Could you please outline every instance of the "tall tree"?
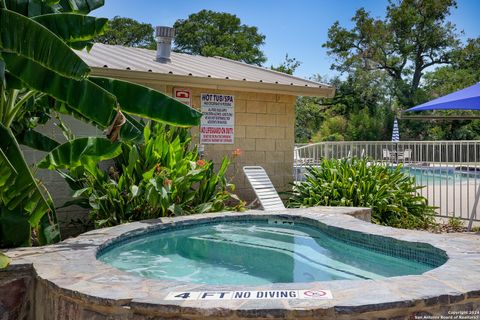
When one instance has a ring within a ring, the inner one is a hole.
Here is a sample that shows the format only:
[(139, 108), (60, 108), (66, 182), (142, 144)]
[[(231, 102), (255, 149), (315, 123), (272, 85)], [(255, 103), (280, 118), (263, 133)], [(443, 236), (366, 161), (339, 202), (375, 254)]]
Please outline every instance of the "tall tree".
[(302, 63), (295, 58), (290, 58), (288, 54), (289, 53), (287, 53), (283, 62), (277, 66), (273, 66), (269, 67), (273, 70), (292, 75), (295, 71), (301, 64)]
[(450, 63), (452, 50), (457, 47), (459, 43), (454, 25), (447, 21), (451, 8), (456, 6), (456, 0), (408, 0), (396, 1), (390, 0), (388, 5), (385, 19), (381, 20), (373, 18), (364, 8), (358, 9), (352, 20), (355, 26), (349, 30), (341, 26), (339, 22), (335, 22), (328, 32), (329, 39), (323, 46), (328, 49), (328, 54), (335, 58), (335, 62), (331, 67), (342, 72), (348, 72), (360, 68), (366, 70), (382, 70), (391, 77), (394, 82), (394, 93), (403, 107), (409, 107), (416, 103), (416, 92), (420, 85), (422, 77), (427, 68), (446, 63)]
[(157, 46), (154, 37), (154, 30), (151, 24), (139, 22), (133, 19), (116, 16), (111, 20), (109, 22), (109, 29), (102, 35), (98, 36), (95, 40), (101, 43), (113, 45), (119, 45), (131, 47), (135, 47), (153, 49)]
[(227, 58), (252, 64), (260, 65), (266, 61), (266, 58), (260, 47), (264, 44), (265, 36), (259, 33), (257, 27), (241, 24), (241, 20), (236, 16), (228, 13), (216, 12), (209, 10), (202, 10), (197, 13), (192, 14), (186, 19), (180, 19), (175, 22), (174, 27), (176, 31), (175, 46), (174, 50), (178, 52), (208, 56), (221, 56)]

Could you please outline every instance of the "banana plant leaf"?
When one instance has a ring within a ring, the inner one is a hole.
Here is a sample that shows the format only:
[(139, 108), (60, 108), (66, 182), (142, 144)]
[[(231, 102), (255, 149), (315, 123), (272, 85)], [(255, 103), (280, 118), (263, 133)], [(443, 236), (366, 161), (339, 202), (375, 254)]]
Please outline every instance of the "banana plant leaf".
[(70, 46), (78, 50), (80, 50), (86, 47), (91, 47), (93, 44), (93, 39), (99, 35), (104, 33), (108, 24), (108, 19), (104, 18), (97, 18), (78, 14), (68, 13), (63, 13), (59, 14), (50, 14), (38, 16), (32, 19), (43, 25), (62, 39)]
[(9, 72), (5, 72), (5, 80), (6, 88), (9, 89), (14, 89), (21, 90), (28, 87), (28, 86), (24, 84), (21, 80), (14, 76), (10, 73)]
[(44, 14), (56, 12), (60, 7), (55, 3), (59, 1), (49, 1), (27, 0), (5, 0), (6, 7), (10, 10), (18, 13), (22, 15), (30, 17), (39, 15)]
[[(31, 227), (37, 227), (43, 215), (52, 210), (39, 187), (28, 166), (24, 158), (21, 150), (11, 131), (0, 123), (0, 147), (2, 156), (0, 156), (0, 166), (2, 173), (0, 192), (0, 206), (5, 207), (9, 210), (19, 210), (26, 215)], [(9, 159), (8, 163), (5, 159)]]
[(122, 126), (121, 130), (120, 139), (123, 141), (131, 141), (139, 143), (143, 141), (143, 132), (145, 125), (142, 123), (136, 120), (134, 117), (127, 114), (124, 114), (124, 115), (126, 119), (126, 123)]
[[(57, 74), (78, 80), (84, 79), (91, 70), (86, 63), (72, 51), (68, 45), (46, 28), (33, 20), (11, 11), (0, 8), (0, 49), (5, 59), (5, 53), (9, 53), (32, 61)], [(11, 71), (10, 69), (9, 62), (5, 60), (7, 70)], [(12, 73), (18, 77), (18, 74)], [(22, 81), (24, 78), (19, 77)]]
[[(3, 53), (3, 56), (9, 72), (31, 88), (38, 91), (43, 92), (58, 100), (67, 104), (77, 112), (81, 114), (86, 118), (104, 127), (109, 126), (114, 117), (114, 110), (116, 107), (116, 100), (114, 96), (86, 78), (78, 81), (67, 77), (62, 76), (46, 68), (32, 60), (28, 59), (12, 54)], [(50, 79), (46, 82), (44, 79)]]
[(0, 52), (0, 85), (4, 87), (6, 86), (6, 68), (5, 61), (4, 61), (2, 56)]
[[(144, 124), (138, 121), (132, 116), (125, 113), (126, 122), (121, 129), (120, 140), (125, 141), (139, 142), (143, 141), (143, 132)], [(89, 123), (102, 130), (106, 128), (106, 126), (95, 122), (91, 119), (79, 113), (75, 110), (64, 103), (57, 102), (51, 106), (60, 113), (70, 115), (74, 117), (87, 123)]]
[(27, 129), (19, 135), (17, 135), (17, 140), (20, 144), (28, 146), (34, 149), (47, 152), (51, 151), (60, 145), (58, 142), (36, 131), (29, 129)]
[(198, 111), (176, 100), (171, 98), (160, 92), (140, 85), (125, 81), (107, 78), (97, 77), (90, 77), (89, 79), (111, 93), (115, 95), (122, 111), (145, 118), (163, 122), (177, 126), (181, 126), (185, 127), (198, 125), (202, 114)]
[(8, 266), (10, 263), (10, 258), (5, 255), (2, 253), (0, 253), (0, 269), (4, 269), (4, 268), (8, 267)]
[(121, 154), (121, 143), (117, 142), (112, 142), (108, 139), (96, 137), (86, 137), (84, 138), (80, 138), (64, 143), (53, 150), (42, 160), (36, 165), (40, 168), (46, 168), (51, 170), (68, 169), (84, 165), (87, 163), (97, 163), (103, 160), (111, 159)]
[(75, 12), (85, 14), (87, 14), (91, 11), (104, 5), (104, 0), (60, 0), (62, 1), (54, 0), (4, 0), (8, 9), (29, 17), (38, 16), (43, 14), (65, 12)]
[(87, 14), (92, 11), (104, 5), (104, 0), (60, 0), (59, 5), (59, 10), (62, 12), (75, 12), (85, 14)]
[(31, 246), (31, 227), (29, 223), (28, 218), (22, 211), (17, 208), (13, 210), (9, 210), (4, 207), (0, 207), (0, 242), (3, 246), (8, 247)]

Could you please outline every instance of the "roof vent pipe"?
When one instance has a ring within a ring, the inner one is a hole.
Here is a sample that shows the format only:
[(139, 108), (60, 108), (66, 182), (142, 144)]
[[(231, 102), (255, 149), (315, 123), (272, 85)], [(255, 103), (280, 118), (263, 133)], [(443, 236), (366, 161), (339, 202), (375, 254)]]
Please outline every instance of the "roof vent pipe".
[(156, 39), (157, 43), (156, 60), (157, 62), (166, 63), (170, 62), (171, 47), (172, 41), (175, 36), (175, 29), (170, 27), (164, 26), (156, 26)]

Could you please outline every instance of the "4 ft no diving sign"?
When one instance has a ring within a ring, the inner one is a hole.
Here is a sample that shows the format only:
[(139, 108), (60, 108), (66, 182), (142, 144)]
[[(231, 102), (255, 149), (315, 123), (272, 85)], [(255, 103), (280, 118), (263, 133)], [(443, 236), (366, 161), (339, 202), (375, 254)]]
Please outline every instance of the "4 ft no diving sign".
[(330, 290), (260, 290), (258, 291), (207, 291), (185, 292), (171, 292), (166, 296), (165, 300), (240, 300), (254, 300), (277, 299), (317, 299), (323, 300), (334, 299)]

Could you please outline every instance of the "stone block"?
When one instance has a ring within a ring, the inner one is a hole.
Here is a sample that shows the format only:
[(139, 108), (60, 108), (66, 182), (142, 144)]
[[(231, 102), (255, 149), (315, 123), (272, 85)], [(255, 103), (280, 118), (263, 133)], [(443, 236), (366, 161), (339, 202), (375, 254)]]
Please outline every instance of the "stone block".
[(272, 127), (276, 126), (276, 121), (275, 116), (273, 116), (270, 114), (257, 114), (257, 126), (263, 126)]
[(257, 100), (260, 101), (266, 101), (275, 102), (277, 100), (277, 96), (276, 94), (266, 93), (257, 93)]
[(288, 176), (292, 175), (293, 169), (293, 164), (287, 163), (275, 163), (274, 166), (275, 170), (274, 171), (275, 176)]
[(276, 115), (276, 126), (281, 127), (286, 127), (290, 126), (291, 123), (294, 122), (294, 117), (287, 115)]
[(284, 152), (281, 152), (276, 151), (272, 152), (267, 152), (266, 155), (266, 163), (280, 163), (284, 162)]
[(285, 128), (281, 127), (272, 127), (267, 129), (266, 131), (265, 138), (272, 139), (284, 139), (286, 138), (285, 133)]
[(286, 103), (285, 106), (286, 106), (285, 110), (285, 114), (289, 115), (294, 117), (295, 115), (295, 104), (290, 104)]
[[(293, 141), (289, 139), (277, 139), (276, 142), (276, 146), (275, 150), (278, 151), (291, 152), (293, 156)], [(287, 153), (284, 155), (287, 156)]]
[(245, 151), (244, 157), (246, 162), (251, 163), (255, 165), (260, 165), (265, 162), (265, 152), (259, 151)]
[(252, 151), (256, 150), (256, 144), (255, 139), (247, 138), (243, 138), (245, 139), (238, 139), (235, 144), (237, 148), (239, 148), (242, 153), (242, 155), (240, 155), (240, 158), (242, 158), (245, 151)]
[(248, 125), (252, 126), (256, 125), (256, 114), (252, 113), (237, 113), (239, 114), (235, 114), (235, 126), (240, 125)]
[(272, 102), (268, 102), (270, 103), (267, 103), (267, 113), (270, 114), (285, 114), (286, 112), (286, 107), (285, 103)]
[(246, 129), (246, 137), (249, 138), (265, 138), (266, 134), (266, 129), (265, 127), (251, 126), (247, 126)]
[(267, 104), (266, 102), (258, 101), (252, 101), (248, 100), (246, 104), (246, 112), (249, 113), (266, 113), (267, 111)]
[(275, 151), (275, 140), (271, 139), (256, 139), (256, 150), (259, 151)]
[(294, 128), (293, 126), (289, 126), (285, 128), (285, 138), (294, 140)]
[(242, 100), (236, 99), (234, 103), (235, 114), (236, 113), (242, 113), (246, 112), (246, 100)]
[(239, 126), (235, 126), (234, 131), (235, 139), (240, 138), (245, 138), (246, 136), (246, 128), (245, 126), (237, 125)]
[(5, 283), (0, 283), (0, 319), (11, 320), (21, 319), (26, 316), (26, 312), (25, 307), (28, 302), (28, 292), (29, 286), (31, 279), (25, 278), (18, 278)]
[(283, 102), (292, 104), (295, 103), (296, 100), (296, 96), (288, 95), (277, 95), (277, 102)]

